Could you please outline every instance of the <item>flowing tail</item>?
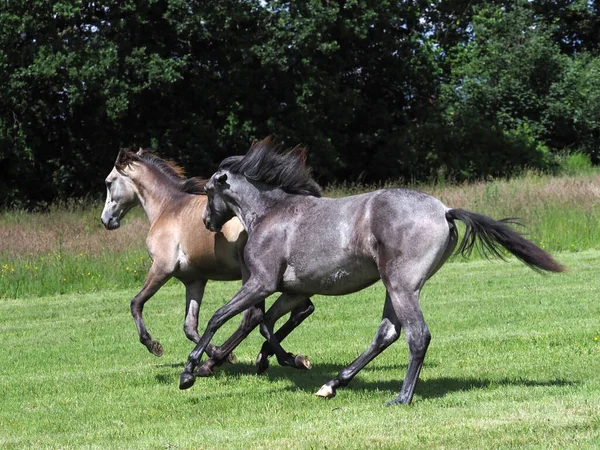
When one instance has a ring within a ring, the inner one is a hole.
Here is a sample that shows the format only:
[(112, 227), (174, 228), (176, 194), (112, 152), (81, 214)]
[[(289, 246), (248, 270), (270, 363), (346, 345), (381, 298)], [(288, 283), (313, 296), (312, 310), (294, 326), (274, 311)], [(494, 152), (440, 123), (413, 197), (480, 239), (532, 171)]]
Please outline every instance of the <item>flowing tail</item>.
[(494, 255), (504, 259), (503, 255), (499, 252), (500, 245), (530, 267), (553, 272), (561, 272), (566, 269), (553, 258), (550, 254), (526, 239), (508, 225), (519, 223), (514, 219), (504, 219), (497, 221), (486, 216), (461, 209), (451, 209), (446, 212), (446, 219), (450, 221), (458, 220), (463, 222), (467, 229), (457, 252), (467, 257), (476, 246), (485, 257)]

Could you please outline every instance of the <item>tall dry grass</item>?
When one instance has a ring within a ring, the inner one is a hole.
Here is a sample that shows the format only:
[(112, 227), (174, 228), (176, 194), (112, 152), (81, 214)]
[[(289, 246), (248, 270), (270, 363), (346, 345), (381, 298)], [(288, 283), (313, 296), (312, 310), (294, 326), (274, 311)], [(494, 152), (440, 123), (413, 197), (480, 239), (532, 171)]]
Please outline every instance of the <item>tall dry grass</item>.
[[(145, 239), (149, 226), (143, 211), (135, 209), (125, 218), (120, 229), (108, 232), (100, 223), (101, 203), (80, 202), (61, 207), (55, 207), (46, 213), (29, 213), (21, 211), (7, 211), (0, 214), (0, 297), (11, 297), (141, 286), (150, 262), (145, 250)], [(410, 186), (440, 198), (449, 207), (462, 208), (488, 215), (494, 218), (518, 217), (528, 226), (522, 231), (533, 241), (550, 251), (575, 251), (600, 247), (600, 172), (590, 172), (582, 174), (555, 177), (532, 173), (513, 179), (457, 185), (416, 185)], [(325, 194), (329, 196), (340, 196), (375, 190), (376, 186), (343, 185), (327, 187)], [(391, 183), (381, 187), (392, 187)]]
[[(413, 184), (407, 187), (421, 190), (441, 199), (448, 207), (465, 209), (484, 214), (496, 219), (511, 217), (517, 217), (526, 226), (520, 230), (533, 241), (550, 251), (573, 251), (600, 247), (600, 171), (588, 171), (584, 173), (573, 175), (552, 176), (531, 172), (510, 180), (497, 180), (467, 184), (435, 185)], [(333, 186), (325, 190), (328, 195), (339, 196), (383, 188), (401, 186), (402, 183), (388, 183), (381, 186), (372, 186), (367, 189), (359, 185)]]
[(0, 214), (0, 255), (9, 259), (13, 258), (43, 256), (57, 252), (65, 254), (98, 254), (106, 252), (127, 252), (139, 250), (144, 244), (149, 225), (144, 213), (138, 209), (134, 210), (125, 218), (123, 227), (109, 232), (101, 225), (100, 216), (103, 206), (98, 202), (87, 204), (79, 204), (75, 207), (55, 207), (45, 213), (30, 213), (22, 211), (10, 211)]
[(29, 295), (46, 295), (56, 293), (99, 291), (108, 288), (117, 288), (141, 286), (151, 262), (145, 248), (145, 237), (150, 226), (141, 210), (133, 211), (124, 220), (120, 229), (109, 231), (105, 230), (99, 219), (102, 209), (102, 203), (94, 202), (52, 208), (48, 213), (32, 213), (21, 211), (8, 211), (0, 214), (0, 297), (19, 297)]

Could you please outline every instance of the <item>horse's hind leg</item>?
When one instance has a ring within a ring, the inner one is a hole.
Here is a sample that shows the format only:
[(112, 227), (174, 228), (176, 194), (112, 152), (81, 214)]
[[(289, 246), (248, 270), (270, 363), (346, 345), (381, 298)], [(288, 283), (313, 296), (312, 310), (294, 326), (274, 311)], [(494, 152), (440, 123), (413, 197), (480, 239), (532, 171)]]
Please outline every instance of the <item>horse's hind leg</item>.
[(154, 263), (151, 267), (145, 281), (144, 285), (141, 290), (132, 300), (130, 304), (130, 309), (138, 331), (140, 341), (153, 354), (160, 357), (163, 353), (163, 346), (157, 341), (153, 341), (145, 326), (142, 315), (145, 302), (149, 300), (172, 276), (164, 272)]
[(397, 340), (400, 334), (400, 325), (394, 312), (389, 294), (387, 294), (384, 309), (383, 317), (374, 339), (369, 348), (349, 365), (340, 372), (338, 376), (323, 385), (315, 395), (326, 398), (331, 398), (335, 396), (337, 388), (346, 386), (354, 377), (359, 371), (394, 342)]
[(421, 311), (419, 304), (419, 290), (410, 292), (398, 292), (397, 290), (391, 294), (392, 302), (395, 314), (404, 330), (409, 352), (409, 362), (405, 378), (398, 397), (386, 404), (390, 405), (398, 403), (403, 404), (409, 404), (412, 400), (414, 392), (422, 366), (431, 338), (431, 336)]
[[(264, 372), (268, 367), (268, 357), (275, 354), (280, 365), (283, 366), (289, 366), (301, 369), (311, 369), (312, 365), (308, 359), (303, 355), (296, 355), (286, 352), (282, 347), (280, 343), (304, 320), (314, 311), (314, 306), (310, 299), (300, 295), (293, 296), (283, 293), (267, 312), (260, 327), (261, 334), (265, 337), (266, 341), (263, 345), (256, 361), (257, 369), (258, 374)], [(275, 333), (273, 333), (274, 326), (277, 320), (291, 311), (290, 319)]]

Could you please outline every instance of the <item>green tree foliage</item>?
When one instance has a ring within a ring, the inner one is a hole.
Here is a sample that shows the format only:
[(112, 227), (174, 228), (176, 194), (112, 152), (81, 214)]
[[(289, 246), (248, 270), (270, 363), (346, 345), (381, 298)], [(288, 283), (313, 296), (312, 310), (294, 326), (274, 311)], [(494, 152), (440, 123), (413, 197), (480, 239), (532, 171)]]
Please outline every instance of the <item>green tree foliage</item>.
[(534, 0), (531, 5), (538, 19), (547, 23), (553, 25), (552, 40), (559, 45), (565, 54), (576, 54), (585, 51), (590, 51), (597, 55), (600, 50), (600, 3), (596, 0)]
[(600, 58), (592, 56), (588, 53), (581, 53), (567, 59), (559, 80), (551, 86), (547, 100), (546, 107), (541, 118), (542, 131), (542, 137), (552, 148), (579, 151), (588, 155), (596, 164), (600, 162)]
[(598, 159), (599, 118), (598, 5), (591, 1), (513, 2), (497, 0), (456, 1), (326, 0), (228, 0), (213, 2), (192, 0), (4, 1), (0, 5), (0, 205), (35, 206), (61, 198), (102, 193), (102, 182), (120, 147), (150, 147), (181, 162), (194, 175), (209, 175), (223, 156), (246, 151), (251, 141), (272, 134), (287, 146), (307, 144), (311, 163), (320, 182), (427, 178), (445, 171), (457, 179), (508, 174), (525, 166), (549, 167), (553, 151), (578, 150)]
[(516, 2), (501, 4), (483, 3), (472, 9), (467, 30), (463, 30), (464, 38), (455, 32), (451, 42), (460, 42), (444, 53), (443, 65), (449, 69), (442, 84), (436, 119), (428, 122), (421, 133), (416, 134), (422, 147), (430, 146), (428, 157), (456, 178), (472, 178), (486, 175), (505, 175), (524, 167), (551, 168), (553, 164), (552, 151), (576, 150), (588, 154), (597, 161), (599, 96), (598, 59), (586, 53), (569, 56), (563, 52), (560, 40), (556, 38), (558, 31), (564, 33), (565, 27), (559, 28), (552, 18), (540, 15), (535, 2)]
[(531, 9), (521, 6), (511, 8), (492, 6), (479, 9), (472, 19), (471, 39), (455, 49), (449, 81), (442, 86), (441, 105), (443, 109), (441, 119), (443, 129), (434, 134), (436, 156), (443, 165), (465, 177), (479, 176), (488, 174), (502, 175), (524, 166), (545, 167), (550, 163), (547, 147), (537, 139), (541, 117), (551, 87), (559, 78), (562, 71), (563, 57), (550, 39), (550, 30), (542, 23), (535, 22)]
[(145, 103), (143, 113), (135, 108), (151, 92), (157, 93), (156, 97), (170, 98), (169, 88), (180, 78), (186, 55), (177, 55), (169, 42), (177, 39), (166, 16), (167, 11), (162, 4), (127, 1), (105, 2), (45, 1), (22, 2), (10, 0), (2, 3), (0, 18), (0, 42), (2, 71), (0, 75), (0, 136), (2, 161), (0, 188), (4, 203), (15, 201), (28, 205), (71, 195), (81, 195), (98, 186), (106, 169), (109, 155), (114, 155), (121, 145), (133, 143), (137, 139), (135, 126), (156, 104)]
[(311, 160), (318, 174), (325, 180), (360, 179), (371, 181), (405, 175), (402, 169), (410, 160), (410, 153), (405, 145), (407, 128), (422, 118), (436, 89), (437, 70), (430, 44), (423, 40), (424, 26), (420, 21), (420, 10), (427, 2), (356, 1), (312, 2), (271, 1), (267, 6), (272, 15), (266, 25), (267, 40), (259, 43), (254, 48), (263, 68), (268, 72), (266, 87), (273, 95), (275, 102), (270, 107), (269, 130), (289, 144), (306, 143), (311, 150)]

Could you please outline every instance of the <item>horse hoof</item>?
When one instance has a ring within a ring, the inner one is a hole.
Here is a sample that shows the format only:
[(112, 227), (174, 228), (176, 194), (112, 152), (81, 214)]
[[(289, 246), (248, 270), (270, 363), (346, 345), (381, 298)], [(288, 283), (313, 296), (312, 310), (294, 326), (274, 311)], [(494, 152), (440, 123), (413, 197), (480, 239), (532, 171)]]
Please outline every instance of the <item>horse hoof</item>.
[(401, 400), (401, 399), (396, 398), (396, 399), (387, 402), (382, 406), (388, 407), (398, 405), (410, 405), (410, 403), (406, 403), (406, 402)]
[(269, 361), (267, 356), (262, 354), (260, 352), (256, 360), (257, 374), (261, 374), (265, 372), (268, 369), (269, 365)]
[(295, 357), (294, 362), (295, 360), (295, 366), (300, 369), (306, 370), (310, 370), (312, 369), (312, 365), (306, 356), (300, 354)]
[(230, 353), (227, 357), (226, 361), (231, 364), (235, 364), (238, 362), (238, 358), (232, 353)]
[(155, 356), (160, 357), (163, 355), (164, 351), (163, 346), (158, 342), (154, 341), (151, 346), (151, 348), (150, 350)]
[(194, 382), (195, 382), (195, 378), (193, 374), (187, 372), (183, 372), (180, 377), (180, 380), (179, 389), (182, 390), (188, 389), (193, 386)]
[(203, 377), (209, 377), (213, 375), (214, 373), (210, 367), (205, 363), (199, 368), (196, 374), (196, 376)]
[(321, 388), (315, 395), (322, 398), (331, 398), (335, 397), (336, 393), (336, 391), (331, 387), (327, 385), (323, 385)]

